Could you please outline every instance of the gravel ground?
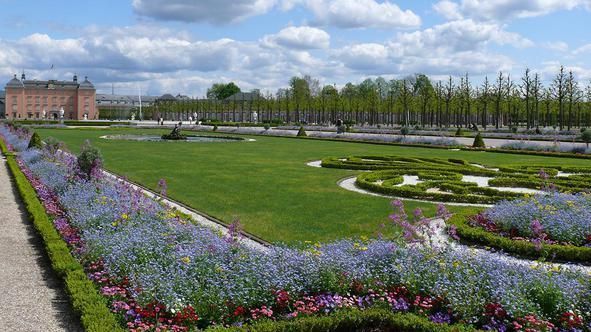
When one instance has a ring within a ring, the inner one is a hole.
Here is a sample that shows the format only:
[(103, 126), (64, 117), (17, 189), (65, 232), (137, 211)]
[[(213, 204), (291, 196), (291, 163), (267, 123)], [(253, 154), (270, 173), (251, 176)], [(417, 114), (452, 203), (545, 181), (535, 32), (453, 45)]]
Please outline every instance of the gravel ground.
[(0, 162), (0, 294), (0, 327), (4, 331), (82, 331), (78, 317), (73, 313), (68, 298), (63, 289), (63, 283), (54, 275), (40, 239), (19, 202), (18, 194), (9, 174), (5, 159), (1, 157)]

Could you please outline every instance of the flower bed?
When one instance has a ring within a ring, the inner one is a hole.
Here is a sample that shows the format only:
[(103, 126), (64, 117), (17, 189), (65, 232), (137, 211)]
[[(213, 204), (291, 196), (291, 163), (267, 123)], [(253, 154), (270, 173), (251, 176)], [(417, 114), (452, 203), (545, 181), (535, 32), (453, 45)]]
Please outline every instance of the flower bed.
[[(463, 160), (452, 159), (446, 160), (431, 158), (410, 158), (390, 156), (355, 156), (346, 158), (327, 158), (322, 161), (323, 167), (373, 171), (359, 174), (355, 183), (360, 187), (373, 192), (400, 197), (448, 202), (475, 203), (486, 204), (514, 198), (524, 197), (523, 193), (497, 190), (499, 189), (479, 185), (475, 182), (484, 180), (490, 186), (509, 188), (540, 189), (551, 181), (553, 189), (565, 191), (583, 191), (591, 187), (591, 168), (577, 168), (561, 167), (545, 168), (541, 166), (530, 166), (523, 168), (502, 167), (498, 169), (493, 169), (478, 165), (473, 165)], [(418, 181), (412, 184), (405, 184), (402, 176), (416, 176)], [(559, 172), (577, 172), (570, 177), (559, 177)], [(471, 176), (470, 180), (463, 181), (464, 176)]]
[(509, 202), (505, 201), (465, 221), (454, 217), (451, 222), (456, 228), (458, 234), (462, 240), (500, 249), (520, 255), (531, 257), (542, 257), (559, 260), (591, 263), (591, 196), (585, 193), (577, 194), (562, 194), (554, 192), (543, 196), (534, 196)]
[[(572, 271), (552, 271), (543, 267), (537, 270), (512, 265), (489, 253), (464, 253), (448, 250), (440, 252), (387, 240), (343, 240), (327, 244), (310, 245), (302, 249), (273, 246), (262, 252), (241, 245), (236, 233), (221, 234), (191, 222), (127, 185), (81, 175), (74, 158), (65, 153), (22, 149), (19, 155), (19, 164), (37, 190), (56, 227), (88, 274), (111, 304), (111, 309), (125, 321), (129, 329), (137, 331), (158, 328), (162, 330), (181, 330), (197, 327), (249, 324), (264, 320), (290, 321), (296, 317), (320, 317), (343, 310), (379, 307), (395, 313), (414, 312), (427, 326), (429, 320), (439, 324), (460, 322), (486, 328), (516, 327), (585, 327), (590, 320), (591, 298), (589, 277)], [(0, 125), (0, 133), (13, 148), (22, 140)]]
[(584, 146), (560, 145), (557, 144), (552, 146), (539, 144), (533, 142), (519, 141), (511, 142), (502, 145), (500, 149), (515, 150), (533, 151), (540, 152), (553, 152), (560, 153), (587, 154), (591, 154), (591, 149)]

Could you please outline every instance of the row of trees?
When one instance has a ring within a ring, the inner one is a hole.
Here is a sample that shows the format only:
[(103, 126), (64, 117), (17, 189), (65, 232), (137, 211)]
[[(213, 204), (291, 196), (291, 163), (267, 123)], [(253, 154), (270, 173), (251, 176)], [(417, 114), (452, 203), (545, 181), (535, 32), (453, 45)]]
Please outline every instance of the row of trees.
[(477, 125), (483, 128), (493, 127), (522, 126), (527, 128), (556, 127), (563, 129), (591, 126), (591, 82), (582, 87), (573, 74), (562, 66), (550, 84), (544, 85), (539, 74), (526, 69), (521, 77), (513, 78), (508, 74), (501, 72), (493, 78), (485, 77), (481, 84), (475, 85), (467, 74), (457, 80), (450, 76), (447, 80), (434, 82), (423, 73), (388, 81), (381, 77), (365, 80), (358, 84), (348, 83), (340, 89), (333, 85), (320, 86), (319, 81), (309, 76), (291, 78), (288, 88), (280, 88), (275, 94), (253, 91), (250, 98), (230, 98), (241, 89), (233, 83), (213, 85), (208, 91), (208, 99), (161, 103), (145, 110), (146, 115), (161, 116), (172, 119), (186, 119), (197, 114), (199, 119), (242, 122), (255, 120), (254, 111), (258, 121), (272, 122), (333, 124), (339, 119), (355, 124), (416, 126), (425, 127), (467, 127)]

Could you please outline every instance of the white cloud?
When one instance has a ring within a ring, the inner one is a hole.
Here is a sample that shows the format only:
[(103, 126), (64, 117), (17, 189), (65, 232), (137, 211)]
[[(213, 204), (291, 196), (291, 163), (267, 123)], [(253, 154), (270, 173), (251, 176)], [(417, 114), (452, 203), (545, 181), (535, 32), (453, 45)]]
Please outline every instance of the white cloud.
[(433, 9), (438, 13), (447, 19), (452, 20), (458, 20), (464, 18), (460, 11), (459, 5), (455, 2), (447, 0), (443, 0), (438, 2), (433, 5)]
[(275, 6), (276, 0), (133, 0), (132, 5), (136, 13), (140, 15), (162, 20), (193, 22), (206, 22), (218, 24), (229, 23), (239, 21), (249, 17), (266, 13)]
[(557, 52), (561, 52), (563, 53), (568, 51), (569, 49), (569, 45), (565, 42), (561, 41), (558, 41), (554, 42), (545, 42), (542, 46), (546, 48)]
[(288, 48), (299, 49), (325, 49), (329, 47), (330, 43), (330, 35), (323, 30), (313, 27), (304, 26), (300, 27), (288, 27), (280, 31), (276, 34), (263, 37), (263, 43), (271, 47), (276, 45)]
[(591, 54), (591, 44), (587, 44), (580, 47), (573, 51), (574, 56), (575, 55), (579, 55), (588, 53)]
[(518, 1), (512, 0), (461, 0), (460, 3), (447, 0), (442, 0), (434, 6), (437, 12), (447, 18), (451, 18), (449, 15), (452, 9), (460, 15), (464, 17), (471, 17), (477, 19), (502, 21), (517, 18), (522, 18), (540, 16), (562, 10), (572, 10), (579, 7), (591, 8), (591, 1), (587, 0), (522, 0)]
[(378, 2), (374, 0), (306, 0), (305, 4), (313, 13), (317, 22), (324, 25), (331, 25), (343, 28), (407, 28), (420, 26), (421, 22), (420, 17), (410, 10), (403, 10), (395, 4), (388, 1), (382, 2)]

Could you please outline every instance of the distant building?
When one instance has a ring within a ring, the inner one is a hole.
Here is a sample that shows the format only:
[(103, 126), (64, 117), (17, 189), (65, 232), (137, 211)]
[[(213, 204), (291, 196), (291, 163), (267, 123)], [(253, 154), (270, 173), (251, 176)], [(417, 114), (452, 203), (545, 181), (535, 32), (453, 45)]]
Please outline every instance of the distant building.
[(0, 119), (5, 118), (5, 91), (0, 91)]
[(51, 119), (59, 119), (61, 111), (63, 110), (63, 118), (76, 120), (91, 119), (96, 119), (98, 116), (95, 105), (96, 93), (95, 87), (86, 77), (84, 81), (79, 83), (76, 74), (71, 81), (66, 81), (50, 80), (46, 81), (32, 80), (27, 80), (23, 72), (20, 81), (16, 76), (6, 84), (5, 91), (5, 110), (6, 118), (11, 119), (40, 119), (44, 118)]
[[(123, 95), (101, 94), (96, 94), (96, 104), (97, 108), (102, 109), (117, 109), (126, 110), (134, 108), (139, 108), (140, 104), (140, 96), (136, 95)], [(155, 102), (158, 97), (152, 96), (141, 96), (141, 102), (142, 106), (152, 106)]]

